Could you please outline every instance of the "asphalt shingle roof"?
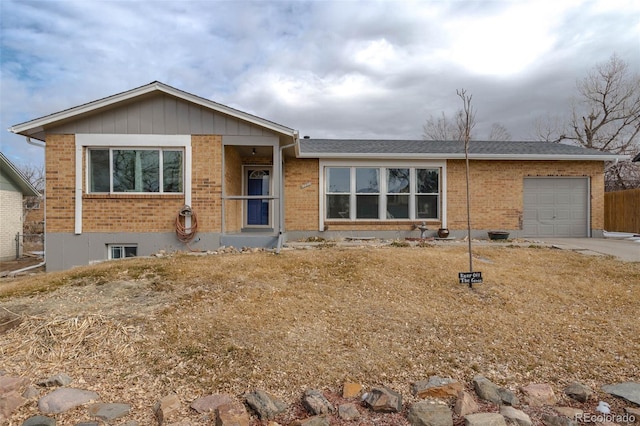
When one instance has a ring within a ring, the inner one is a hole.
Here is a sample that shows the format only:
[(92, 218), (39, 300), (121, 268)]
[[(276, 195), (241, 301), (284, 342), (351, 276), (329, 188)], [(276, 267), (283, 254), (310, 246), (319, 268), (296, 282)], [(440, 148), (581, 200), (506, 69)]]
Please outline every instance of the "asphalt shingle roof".
[[(399, 155), (406, 154), (411, 156), (419, 154), (445, 156), (449, 154), (456, 157), (464, 153), (464, 143), (460, 141), (393, 140), (365, 140), (343, 139), (300, 139), (300, 153), (305, 156), (324, 156), (328, 154), (338, 154), (349, 155), (360, 154), (364, 156), (371, 155)], [(470, 141), (469, 146), (469, 155), (506, 156), (530, 156), (534, 155), (549, 156), (605, 156), (610, 154), (595, 150), (571, 145), (549, 142), (530, 141), (514, 142), (484, 141)]]

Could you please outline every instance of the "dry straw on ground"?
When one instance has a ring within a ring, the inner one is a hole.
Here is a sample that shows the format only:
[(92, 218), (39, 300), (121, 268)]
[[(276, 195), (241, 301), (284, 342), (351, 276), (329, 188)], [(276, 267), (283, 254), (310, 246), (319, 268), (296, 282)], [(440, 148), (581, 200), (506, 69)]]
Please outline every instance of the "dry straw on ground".
[[(156, 259), (137, 259), (80, 268), (67, 272), (0, 281), (0, 326), (0, 370), (38, 380), (64, 371), (76, 380), (76, 385), (99, 392), (105, 401), (133, 403), (132, 416), (144, 424), (151, 424), (151, 407), (158, 398), (174, 391), (186, 402), (211, 393), (228, 393), (238, 396), (257, 388), (265, 389), (291, 403), (308, 387), (338, 392), (344, 380), (360, 381), (367, 387), (385, 384), (408, 396), (410, 383), (433, 375), (450, 376), (468, 383), (475, 374), (482, 374), (499, 384), (511, 387), (545, 381), (559, 389), (576, 380), (595, 387), (612, 382), (637, 380), (640, 375), (640, 265), (544, 248), (495, 245), (475, 249), (476, 268), (482, 271), (485, 283), (471, 289), (457, 283), (457, 272), (468, 269), (467, 251), (458, 246), (329, 248), (265, 253), (200, 256), (179, 255)], [(37, 408), (28, 404), (17, 413), (21, 420), (35, 413)]]

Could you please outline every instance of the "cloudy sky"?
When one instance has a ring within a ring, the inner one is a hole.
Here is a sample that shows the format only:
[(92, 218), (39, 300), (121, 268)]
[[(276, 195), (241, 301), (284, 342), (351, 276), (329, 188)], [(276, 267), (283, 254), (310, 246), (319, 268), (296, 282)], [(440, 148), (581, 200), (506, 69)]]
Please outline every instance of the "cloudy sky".
[(534, 139), (533, 122), (541, 116), (566, 116), (571, 99), (577, 95), (576, 82), (598, 63), (606, 62), (614, 52), (636, 71), (640, 70), (640, 2), (636, 0), (364, 1), (192, 1), (0, 0), (1, 61), (0, 90), (1, 150), (17, 165), (42, 162), (43, 152), (5, 130), (10, 126), (159, 80), (177, 88), (291, 127), (315, 138), (386, 138), (421, 139), (427, 117), (453, 113), (462, 106), (455, 89), (466, 88), (477, 112), (475, 133), (479, 138), (486, 137), (493, 122), (504, 124), (515, 140)]

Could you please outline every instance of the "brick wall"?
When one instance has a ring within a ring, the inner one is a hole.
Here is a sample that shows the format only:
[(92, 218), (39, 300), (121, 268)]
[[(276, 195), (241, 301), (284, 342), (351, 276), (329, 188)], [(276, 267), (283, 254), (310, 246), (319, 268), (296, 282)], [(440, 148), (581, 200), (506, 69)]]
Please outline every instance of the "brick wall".
[(193, 135), (192, 140), (192, 208), (197, 215), (199, 232), (221, 232), (221, 219), (222, 167), (222, 137), (215, 135)]
[(46, 138), (45, 159), (46, 181), (46, 209), (47, 233), (74, 232), (75, 190), (75, 135), (59, 134), (48, 134)]
[[(523, 181), (525, 177), (557, 177), (566, 176), (591, 178), (591, 228), (596, 229), (603, 229), (604, 195), (603, 163), (587, 161), (582, 162), (556, 161), (552, 162), (536, 161), (523, 162), (519, 161), (470, 161), (470, 186), (472, 217), (472, 227), (476, 229), (496, 229), (515, 230), (521, 227), (523, 204)], [(447, 164), (447, 175), (448, 207), (447, 212), (448, 228), (454, 230), (467, 229), (465, 162), (449, 160)]]
[(319, 217), (319, 162), (317, 159), (303, 159), (287, 158), (284, 165), (285, 195), (285, 228), (287, 231), (310, 230), (314, 230), (318, 229)]
[(4, 190), (0, 190), (0, 216), (2, 225), (0, 227), (0, 260), (11, 260), (15, 259), (16, 251), (15, 237), (17, 232), (22, 234), (22, 201), (23, 197), (21, 192), (17, 191)]

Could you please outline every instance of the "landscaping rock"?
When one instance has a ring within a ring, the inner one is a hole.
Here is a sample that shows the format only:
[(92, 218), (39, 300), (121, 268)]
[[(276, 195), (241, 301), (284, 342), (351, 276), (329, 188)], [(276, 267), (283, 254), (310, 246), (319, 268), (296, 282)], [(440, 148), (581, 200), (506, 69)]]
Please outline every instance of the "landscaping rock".
[(47, 379), (38, 382), (37, 385), (41, 387), (68, 386), (72, 381), (71, 377), (64, 373), (60, 373)]
[(214, 412), (220, 405), (227, 404), (233, 402), (233, 398), (229, 395), (223, 394), (213, 394), (215, 395), (210, 395), (199, 398), (192, 402), (193, 403), (189, 406), (199, 413), (203, 413)]
[(588, 401), (591, 397), (593, 395), (593, 391), (587, 386), (577, 382), (572, 383), (564, 389), (565, 394), (571, 398), (583, 403)]
[(463, 417), (469, 414), (475, 413), (479, 411), (479, 406), (474, 399), (472, 395), (465, 391), (460, 391), (458, 395), (454, 408), (454, 412), (459, 416)]
[(305, 407), (310, 413), (314, 415), (318, 415), (329, 414), (335, 411), (335, 409), (333, 406), (325, 397), (320, 391), (311, 389), (305, 391), (302, 402)]
[(622, 398), (626, 400), (635, 404), (640, 405), (640, 383), (630, 382), (616, 384), (603, 386), (602, 389), (605, 392)]
[(171, 394), (164, 397), (160, 400), (155, 403), (153, 410), (160, 425), (162, 425), (166, 422), (179, 411), (181, 405), (178, 396), (175, 394)]
[(501, 414), (495, 413), (478, 413), (474, 414), (471, 414), (464, 417), (465, 421), (465, 426), (507, 426), (506, 422), (504, 418)]
[(473, 380), (474, 388), (479, 398), (497, 404), (518, 405), (519, 401), (514, 393), (504, 388), (501, 388), (482, 376), (476, 376)]
[(384, 386), (379, 388), (374, 388), (368, 393), (363, 396), (363, 400), (373, 411), (380, 412), (399, 412), (402, 408), (402, 396), (398, 393)]
[(510, 406), (502, 406), (500, 409), (500, 414), (508, 420), (515, 423), (520, 426), (532, 426), (532, 421), (529, 415), (520, 410), (514, 408)]
[(547, 405), (554, 405), (557, 401), (553, 390), (551, 386), (547, 384), (531, 384), (520, 389), (524, 396), (525, 405), (526, 404), (533, 407), (541, 407)]
[(245, 396), (247, 403), (258, 415), (260, 419), (271, 419), (287, 409), (287, 405), (266, 392), (261, 390), (257, 390), (250, 393)]
[(2, 424), (11, 417), (12, 413), (27, 402), (27, 400), (15, 391), (13, 391), (5, 394), (0, 395), (0, 424)]
[(362, 390), (362, 385), (358, 383), (349, 382), (345, 382), (343, 385), (343, 398), (354, 398), (359, 396)]
[(420, 381), (412, 383), (411, 388), (412, 394), (420, 398), (453, 398), (457, 396), (458, 392), (463, 390), (463, 385), (451, 378), (443, 378), (436, 376), (432, 376), (426, 381)]
[(316, 416), (305, 419), (295, 421), (290, 425), (295, 426), (330, 426), (330, 422), (326, 417), (320, 416)]
[(566, 417), (562, 416), (555, 416), (546, 414), (542, 416), (543, 423), (547, 426), (577, 426), (576, 422)]
[(215, 410), (216, 418), (216, 426), (249, 426), (250, 421), (250, 417), (243, 404), (235, 401), (230, 401), (232, 402), (220, 404)]
[(28, 385), (29, 381), (27, 378), (21, 377), (11, 376), (5, 375), (0, 377), (0, 395), (7, 394), (13, 392), (20, 392)]
[(346, 403), (348, 404), (343, 404), (338, 407), (338, 414), (341, 419), (349, 421), (355, 420), (359, 418), (360, 414), (356, 407), (356, 405), (352, 403)]
[(431, 401), (419, 401), (419, 402), (412, 404), (407, 417), (409, 422), (413, 426), (453, 426), (453, 418), (451, 409), (446, 405), (435, 403)]
[(576, 419), (577, 416), (581, 416), (585, 412), (582, 410), (577, 408), (571, 407), (554, 407), (554, 409), (557, 413), (570, 419)]
[(89, 414), (94, 417), (98, 418), (104, 421), (108, 421), (125, 416), (125, 415), (129, 414), (131, 407), (129, 404), (117, 403), (98, 403), (90, 406), (88, 409)]
[(46, 413), (61, 413), (69, 410), (77, 406), (85, 404), (99, 399), (98, 394), (94, 392), (75, 388), (60, 388), (41, 398), (38, 402), (38, 406), (41, 412)]
[(56, 424), (56, 420), (52, 418), (44, 416), (33, 416), (35, 417), (31, 417), (24, 422), (23, 421), (22, 426), (55, 426)]

